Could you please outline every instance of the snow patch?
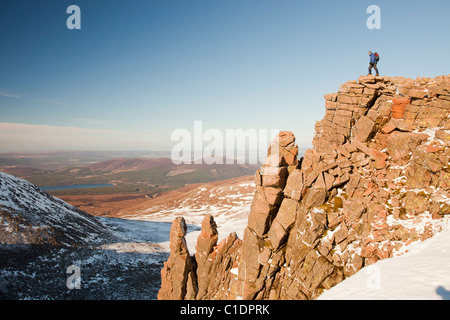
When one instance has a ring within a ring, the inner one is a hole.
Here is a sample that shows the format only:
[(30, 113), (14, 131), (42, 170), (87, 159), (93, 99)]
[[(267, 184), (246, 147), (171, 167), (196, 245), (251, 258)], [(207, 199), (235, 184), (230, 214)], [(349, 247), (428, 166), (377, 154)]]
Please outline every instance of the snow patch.
[[(325, 292), (317, 299), (322, 300), (390, 300), (409, 300), (450, 299), (450, 217), (444, 217), (443, 231), (422, 242), (415, 242), (410, 245), (409, 251), (403, 255), (383, 260), (362, 269), (357, 273)], [(373, 282), (378, 282), (380, 286), (373, 286)]]

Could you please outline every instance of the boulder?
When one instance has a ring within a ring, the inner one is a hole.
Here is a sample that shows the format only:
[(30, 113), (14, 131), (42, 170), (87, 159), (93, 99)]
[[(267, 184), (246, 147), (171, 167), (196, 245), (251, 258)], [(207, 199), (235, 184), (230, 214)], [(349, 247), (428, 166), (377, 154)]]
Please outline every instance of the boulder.
[(421, 89), (411, 89), (408, 94), (409, 96), (409, 97), (417, 99), (423, 99), (427, 94), (427, 90)]
[(299, 169), (295, 169), (289, 176), (285, 187), (283, 191), (285, 196), (299, 201), (302, 197), (303, 187), (304, 187), (303, 180), (303, 174), (301, 170)]
[(450, 133), (442, 129), (441, 130), (437, 130), (435, 134), (435, 137), (441, 140), (446, 146), (450, 146)]
[(271, 226), (271, 227), (267, 235), (270, 242), (274, 250), (276, 250), (283, 244), (284, 244), (287, 238), (288, 234), (287, 232), (280, 223), (276, 222), (274, 222)]
[(292, 226), (294, 224), (296, 215), (297, 209), (299, 205), (299, 202), (293, 199), (285, 198), (282, 202), (274, 222), (278, 222), (283, 228), (285, 230), (289, 230)]
[(443, 157), (437, 152), (443, 150), (442, 146), (427, 145), (423, 148), (417, 149), (413, 152), (413, 161), (419, 165), (423, 166), (429, 170), (434, 173), (441, 171), (444, 167), (448, 166), (448, 162), (449, 162), (447, 157)]
[(387, 155), (384, 153), (376, 149), (371, 149), (369, 153), (370, 158), (373, 160), (373, 166), (374, 168), (379, 170), (385, 168), (386, 166)]
[(363, 213), (366, 209), (366, 205), (361, 198), (350, 198), (346, 201), (345, 201), (343, 205), (344, 213), (351, 221), (356, 221), (361, 218), (361, 217)]
[(313, 187), (307, 190), (305, 197), (303, 201), (304, 205), (308, 208), (320, 206), (325, 202), (327, 197), (327, 193), (326, 189), (322, 188)]
[(266, 233), (273, 215), (277, 212), (277, 208), (275, 205), (271, 205), (267, 198), (266, 193), (266, 187), (257, 186), (256, 189), (248, 218), (248, 226), (255, 232), (260, 236)]
[(406, 112), (406, 106), (410, 104), (410, 98), (407, 97), (397, 96), (393, 99), (393, 105), (391, 109), (391, 117), (395, 119), (404, 119)]
[(387, 152), (391, 157), (395, 161), (399, 161), (403, 162), (411, 157), (412, 153), (418, 145), (430, 137), (426, 134), (411, 132), (398, 132), (396, 131), (391, 134), (387, 140)]
[(341, 127), (346, 128), (350, 128), (351, 126), (351, 124), (352, 118), (348, 117), (340, 116), (335, 116), (333, 120), (333, 123), (338, 126)]
[(268, 204), (271, 205), (275, 206), (279, 206), (283, 198), (283, 193), (282, 189), (278, 188), (270, 187), (264, 187), (263, 190), (264, 194)]
[(372, 121), (369, 117), (365, 116), (361, 116), (357, 121), (355, 125), (355, 132), (356, 130), (355, 139), (358, 141), (362, 142), (366, 142), (372, 135), (374, 131), (375, 125), (374, 121)]
[(431, 181), (433, 176), (432, 172), (423, 166), (418, 164), (414, 162), (413, 162), (407, 167), (405, 177), (406, 175), (406, 185), (411, 188), (422, 188), (430, 186)]
[(285, 186), (288, 174), (288, 170), (287, 167), (275, 167), (263, 165), (261, 168), (260, 174), (261, 176), (262, 186), (279, 188), (283, 189)]
[(384, 126), (383, 127), (381, 130), (382, 133), (388, 134), (395, 130), (396, 128), (395, 124), (390, 121), (391, 122), (389, 122)]
[(258, 236), (254, 232), (254, 231), (247, 226), (244, 231), (243, 241), (242, 248), (242, 260), (245, 261), (245, 269), (252, 268), (259, 272), (260, 263), (258, 262), (258, 258), (260, 251), (260, 247), (259, 240)]
[(333, 234), (334, 240), (335, 243), (338, 244), (347, 239), (348, 235), (349, 235), (349, 231), (345, 223), (343, 221), (338, 227)]
[(426, 193), (422, 192), (417, 193), (413, 191), (407, 191), (402, 201), (403, 203), (403, 207), (405, 210), (407, 214), (414, 215), (422, 214), (429, 209), (430, 205), (429, 197)]
[(442, 126), (449, 114), (450, 105), (450, 101), (446, 101), (446, 103), (442, 103), (438, 101), (432, 101), (430, 105), (425, 108), (420, 108), (416, 118), (415, 123), (420, 126), (426, 128), (434, 128)]
[(265, 163), (266, 166), (270, 166), (275, 167), (297, 165), (298, 161), (297, 157), (298, 155), (298, 146), (295, 145), (295, 137), (292, 132), (286, 131), (282, 131), (275, 137), (270, 145)]

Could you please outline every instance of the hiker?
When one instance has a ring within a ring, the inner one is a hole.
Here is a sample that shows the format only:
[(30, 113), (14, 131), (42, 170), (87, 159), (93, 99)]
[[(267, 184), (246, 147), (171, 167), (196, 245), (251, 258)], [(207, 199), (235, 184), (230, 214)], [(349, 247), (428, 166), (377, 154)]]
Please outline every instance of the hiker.
[(370, 51), (369, 50), (370, 61), (369, 70), (368, 68), (369, 74), (367, 75), (372, 75), (372, 68), (374, 68), (376, 72), (376, 76), (379, 76), (379, 72), (377, 68), (377, 64), (379, 60), (379, 56), (378, 53), (373, 53)]

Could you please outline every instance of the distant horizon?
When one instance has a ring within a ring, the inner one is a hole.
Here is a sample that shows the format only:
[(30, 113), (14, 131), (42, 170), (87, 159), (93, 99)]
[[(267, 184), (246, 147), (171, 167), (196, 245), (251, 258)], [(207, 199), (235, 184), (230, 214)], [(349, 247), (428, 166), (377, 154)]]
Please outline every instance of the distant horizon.
[[(110, 154), (119, 153), (141, 153), (144, 155), (133, 155), (133, 158), (139, 159), (143, 159), (147, 157), (158, 156), (156, 155), (161, 154), (167, 156), (166, 158), (170, 158), (171, 150), (34, 150), (30, 151), (20, 151), (0, 152), (0, 157), (6, 155), (21, 154), (26, 155), (28, 154), (33, 155), (57, 153), (68, 153), (66, 154), (75, 153), (101, 153), (105, 154), (112, 153)], [(305, 151), (313, 147), (298, 146), (299, 150), (299, 157), (303, 155)], [(145, 153), (150, 153), (146, 156)], [(111, 155), (112, 158), (116, 156)], [(116, 157), (122, 156), (121, 154)], [(194, 154), (194, 151), (191, 153)], [(154, 153), (154, 155), (151, 154)]]
[(54, 149), (56, 150), (36, 150), (14, 151), (0, 152), (0, 155), (11, 154), (35, 154), (58, 153), (90, 153), (88, 152), (95, 153), (165, 153), (170, 154), (170, 150), (134, 150), (73, 150), (69, 149), (65, 150), (58, 150)]
[[(15, 153), (20, 154), (25, 154), (54, 153), (67, 153), (76, 152), (109, 153), (131, 153), (135, 152), (142, 153), (167, 153), (170, 157), (171, 150), (114, 150), (82, 150), (68, 149), (64, 150), (64, 149), (59, 150), (55, 149), (56, 150), (35, 150), (13, 151), (4, 151), (0, 152), (0, 155), (11, 154)], [(299, 152), (308, 150), (313, 146), (298, 146)], [(191, 153), (194, 154), (194, 151)]]

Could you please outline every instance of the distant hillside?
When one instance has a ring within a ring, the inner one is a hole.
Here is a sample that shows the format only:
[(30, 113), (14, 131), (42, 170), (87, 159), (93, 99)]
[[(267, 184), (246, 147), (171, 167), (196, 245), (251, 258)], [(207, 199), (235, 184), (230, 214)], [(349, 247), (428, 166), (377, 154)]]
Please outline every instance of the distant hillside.
[(139, 151), (57, 151), (48, 151), (44, 152), (20, 152), (0, 153), (0, 170), (14, 175), (20, 177), (28, 175), (29, 170), (56, 170), (71, 166), (84, 166), (112, 159), (138, 158), (151, 159), (162, 158), (171, 156), (169, 152), (163, 152), (149, 151), (147, 152)]
[(134, 171), (150, 169), (157, 167), (165, 168), (171, 170), (173, 167), (173, 163), (169, 158), (153, 159), (144, 159), (135, 158), (131, 159), (115, 159), (99, 162), (91, 165), (85, 166), (93, 171), (101, 171), (114, 173), (124, 171)]
[(96, 188), (80, 190), (71, 190), (51, 192), (56, 195), (79, 194), (106, 194), (129, 193), (155, 195), (159, 193), (195, 183), (201, 183), (231, 179), (254, 174), (258, 168), (258, 165), (236, 164), (191, 164), (175, 165), (169, 158), (147, 159), (135, 158), (131, 159), (117, 159), (104, 161), (81, 167), (71, 167), (50, 171), (41, 171), (37, 170), (31, 171), (31, 175), (23, 177), (38, 186), (89, 184), (114, 184), (113, 187)]
[(0, 244), (48, 244), (66, 246), (90, 246), (111, 237), (109, 230), (101, 224), (98, 219), (81, 211), (57, 198), (49, 195), (29, 182), (4, 173), (0, 171)]

